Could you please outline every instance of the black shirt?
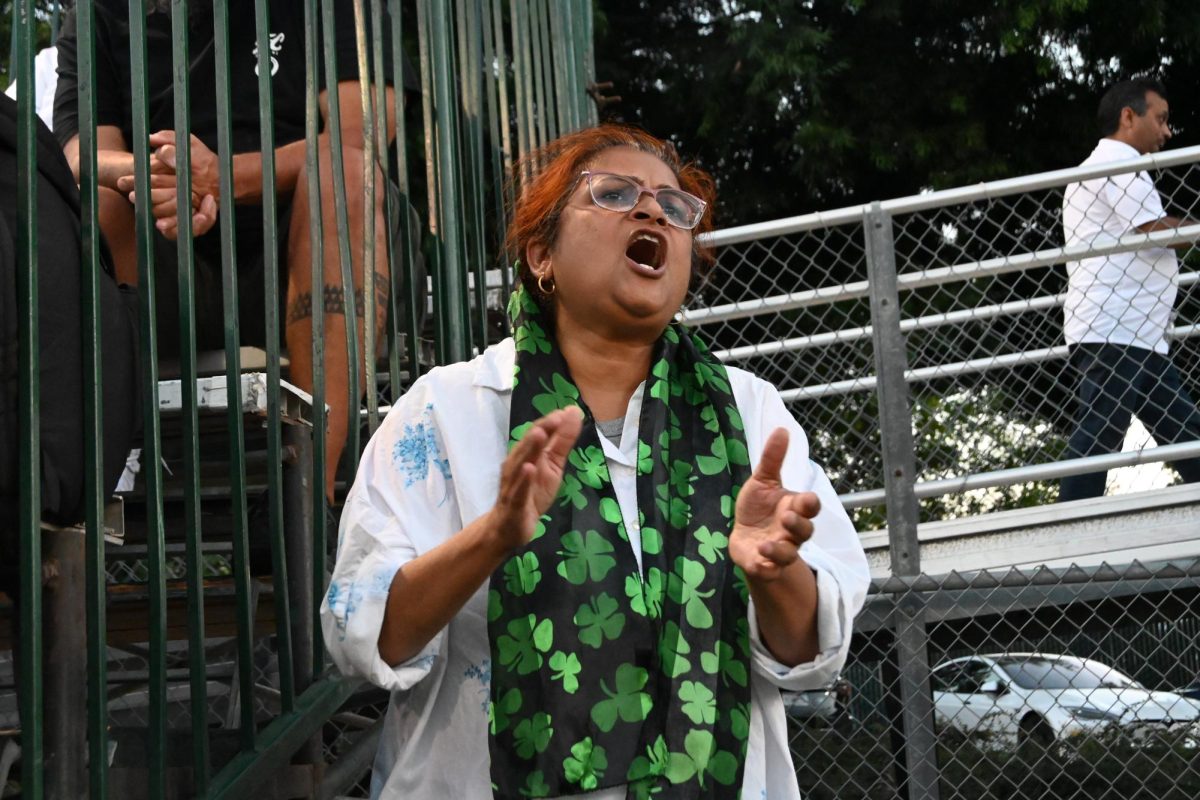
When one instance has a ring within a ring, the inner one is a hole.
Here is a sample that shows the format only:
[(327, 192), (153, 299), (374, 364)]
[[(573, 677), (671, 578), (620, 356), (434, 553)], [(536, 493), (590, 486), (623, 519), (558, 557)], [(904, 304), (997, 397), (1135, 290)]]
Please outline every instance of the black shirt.
[[(303, 5), (295, 0), (268, 0), (276, 147), (304, 138), (305, 115), (305, 37)], [(128, 146), (133, 149), (128, 10), (128, 0), (94, 0), (97, 125), (119, 126)], [(228, 2), (232, 139), (234, 153), (260, 150), (259, 108), (254, 5), (249, 2)], [(203, 4), (209, 12), (194, 14), (189, 34), (191, 131), (213, 151), (217, 150), (216, 88), (213, 21), (209, 2)], [(148, 109), (147, 133), (174, 128), (172, 73), (171, 22), (169, 11), (153, 11), (146, 18)], [(54, 133), (63, 144), (78, 133), (78, 69), (75, 9), (67, 14), (58, 40), (59, 72), (54, 109)], [(352, 1), (334, 0), (337, 75), (338, 81), (359, 79)], [(385, 9), (382, 22), (385, 81), (392, 83), (391, 20)], [(403, 61), (405, 89), (417, 89), (417, 82), (407, 62)], [(318, 59), (320, 66), (319, 87), (325, 88), (323, 48)], [(366, 4), (369, 57), (371, 48), (370, 4)], [(318, 44), (323, 47), (322, 31), (318, 28)]]

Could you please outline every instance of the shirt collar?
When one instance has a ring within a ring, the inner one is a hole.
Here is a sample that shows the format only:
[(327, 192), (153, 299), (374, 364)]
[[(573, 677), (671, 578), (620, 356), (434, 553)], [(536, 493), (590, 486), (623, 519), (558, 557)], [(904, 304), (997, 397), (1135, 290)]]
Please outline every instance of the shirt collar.
[(1096, 152), (1102, 152), (1107, 155), (1123, 160), (1126, 159), (1137, 158), (1142, 155), (1135, 148), (1128, 144), (1114, 139), (1105, 137), (1100, 139), (1096, 147)]
[(475, 360), (474, 376), (472, 383), (474, 387), (488, 388), (503, 393), (507, 393), (512, 391), (515, 360), (514, 340), (509, 337), (488, 348)]

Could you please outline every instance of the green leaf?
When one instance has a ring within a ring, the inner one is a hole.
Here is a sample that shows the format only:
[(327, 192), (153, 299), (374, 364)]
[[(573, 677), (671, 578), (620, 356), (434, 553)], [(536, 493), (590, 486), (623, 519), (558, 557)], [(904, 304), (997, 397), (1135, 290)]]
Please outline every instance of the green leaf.
[(685, 656), (691, 652), (691, 647), (683, 637), (679, 628), (674, 621), (668, 621), (665, 625), (659, 641), (659, 654), (663, 672), (671, 678), (675, 678), (688, 672), (691, 668), (691, 663)]
[(693, 723), (698, 725), (703, 724), (710, 725), (714, 724), (716, 717), (716, 697), (708, 687), (698, 682), (685, 680), (680, 685), (678, 696), (682, 703), (681, 710)]
[(520, 710), (522, 703), (522, 694), (517, 688), (511, 688), (496, 702), (489, 702), (489, 719), (490, 729), (493, 734), (501, 733), (508, 728), (510, 716)]
[(531, 402), (538, 413), (544, 415), (556, 410), (579, 404), (579, 396), (578, 389), (568, 380), (559, 373), (553, 373), (552, 378), (552, 386), (547, 384), (544, 378), (540, 380), (540, 385), (545, 391), (534, 396)]
[(702, 361), (697, 361), (694, 370), (698, 382), (702, 385), (711, 385), (721, 392), (730, 394), (731, 390), (724, 367), (720, 365)]
[(586, 507), (587, 501), (582, 492), (582, 485), (578, 478), (573, 474), (565, 473), (559, 488), (558, 495), (560, 506), (573, 505), (577, 510), (581, 510)]
[(748, 740), (750, 725), (750, 707), (748, 703), (740, 703), (735, 705), (731, 713), (731, 731), (737, 740), (744, 741)]
[(503, 612), (503, 606), (500, 594), (497, 590), (489, 590), (488, 595), (488, 599), (487, 618), (488, 622), (493, 622), (498, 619)]
[(645, 441), (639, 440), (638, 444), (637, 467), (637, 473), (640, 475), (649, 474), (653, 468), (651, 446)]
[(631, 608), (635, 613), (652, 619), (660, 617), (662, 602), (665, 595), (665, 585), (664, 574), (655, 567), (649, 567), (644, 580), (640, 580), (634, 575), (627, 576), (625, 584), (625, 592), (630, 601)]
[(614, 524), (622, 524), (623, 518), (620, 507), (617, 501), (612, 498), (606, 497), (601, 499), (599, 506), (599, 510), (602, 518), (607, 522)]
[(535, 753), (541, 753), (546, 749), (553, 734), (553, 730), (551, 716), (543, 712), (537, 712), (531, 718), (523, 720), (517, 725), (513, 732), (516, 752), (521, 758), (530, 759), (534, 757)]
[(727, 683), (731, 682), (743, 687), (747, 685), (748, 676), (744, 663), (736, 659), (733, 647), (725, 641), (717, 641), (712, 651), (707, 651), (701, 654), (701, 664), (704, 671), (709, 674), (721, 673), (723, 680)]
[(656, 555), (661, 552), (662, 546), (662, 537), (660, 533), (656, 528), (650, 527), (644, 527), (640, 529), (641, 539), (641, 547), (644, 554), (651, 555)]
[(616, 564), (616, 559), (610, 555), (614, 550), (614, 546), (597, 531), (590, 530), (582, 534), (578, 531), (570, 531), (561, 538), (562, 550), (558, 550), (558, 555), (563, 557), (557, 568), (558, 574), (574, 585), (582, 585), (586, 580), (601, 581)]
[(606, 460), (602, 450), (596, 446), (589, 446), (585, 448), (575, 448), (570, 451), (568, 458), (569, 463), (577, 469), (577, 476), (582, 483), (593, 488), (600, 488), (609, 478)]
[(583, 643), (599, 650), (604, 639), (613, 640), (617, 639), (624, 628), (625, 616), (619, 609), (619, 602), (603, 591), (600, 595), (591, 598), (588, 603), (580, 606), (575, 615), (573, 620), (580, 628), (578, 636)]
[(685, 736), (684, 745), (685, 751), (694, 764), (699, 781), (703, 787), (703, 774), (707, 769), (709, 760), (715, 750), (715, 740), (712, 734), (706, 730), (697, 730), (693, 729)]
[(711, 449), (712, 456), (697, 456), (695, 460), (700, 472), (705, 475), (715, 475), (728, 470), (729, 460), (726, 450), (726, 441), (723, 437), (719, 436), (714, 439)]
[(701, 411), (700, 418), (704, 423), (705, 430), (714, 433), (720, 433), (720, 426), (716, 410), (711, 405), (707, 405)]
[(533, 551), (511, 557), (504, 565), (505, 584), (508, 591), (515, 595), (520, 596), (526, 595), (534, 591), (542, 577), (537, 556)]
[(740, 431), (744, 431), (744, 423), (736, 405), (732, 404), (726, 406), (726, 414), (731, 426), (735, 429)]
[(670, 370), (670, 366), (666, 359), (661, 359), (654, 364), (651, 370), (650, 391), (650, 396), (664, 402), (668, 400), (671, 392), (668, 381)]
[(673, 601), (685, 606), (685, 615), (690, 626), (700, 629), (712, 628), (713, 618), (704, 601), (714, 594), (715, 590), (701, 591), (699, 588), (706, 576), (704, 565), (681, 556), (676, 559), (675, 568), (668, 580), (668, 594)]
[(669, 495), (667, 484), (660, 484), (656, 489), (656, 503), (660, 511), (667, 519), (670, 526), (677, 528), (685, 527), (691, 516), (691, 509), (685, 500), (680, 497)]
[(591, 720), (604, 732), (610, 732), (618, 718), (627, 723), (643, 722), (653, 706), (652, 696), (642, 690), (648, 679), (648, 671), (629, 663), (623, 663), (617, 669), (615, 679), (615, 691), (610, 691), (605, 682), (601, 680), (601, 689), (608, 699), (602, 700), (595, 704), (591, 711)]
[(507, 633), (497, 637), (497, 647), (501, 663), (504, 667), (514, 670), (521, 675), (529, 674), (542, 666), (544, 653), (548, 652), (553, 643), (553, 622), (548, 619), (538, 621), (535, 615), (531, 614), (510, 621), (507, 626)]
[(668, 479), (674, 494), (680, 497), (689, 497), (695, 492), (691, 484), (696, 480), (696, 476), (692, 475), (692, 464), (682, 460), (675, 460), (672, 464), (671, 471)]
[(646, 756), (639, 756), (633, 760), (625, 778), (631, 782), (637, 781), (646, 778), (662, 775), (666, 768), (668, 755), (668, 750), (663, 736), (659, 735), (653, 744), (646, 747)]
[(715, 564), (718, 559), (724, 560), (729, 537), (718, 531), (709, 531), (706, 526), (700, 526), (693, 534), (700, 543), (698, 550), (699, 555), (711, 564)]
[(571, 747), (571, 756), (564, 759), (563, 766), (564, 777), (570, 782), (579, 786), (585, 791), (592, 791), (596, 789), (607, 768), (606, 752), (602, 746), (593, 744), (591, 737), (587, 737)]
[(562, 651), (557, 651), (550, 657), (549, 666), (553, 672), (551, 676), (551, 680), (562, 680), (564, 691), (569, 694), (574, 694), (579, 688), (578, 676), (582, 668), (579, 660), (574, 653), (566, 653)]
[(536, 321), (528, 320), (525, 324), (518, 327), (514, 332), (515, 351), (534, 353), (551, 353), (551, 344), (544, 330)]
[(543, 798), (549, 796), (550, 789), (544, 780), (544, 773), (540, 770), (536, 770), (529, 774), (526, 779), (525, 786), (519, 790), (522, 796), (533, 798)]
[(750, 462), (748, 451), (745, 444), (741, 441), (736, 439), (725, 439), (728, 460), (732, 464), (743, 466), (748, 466)]

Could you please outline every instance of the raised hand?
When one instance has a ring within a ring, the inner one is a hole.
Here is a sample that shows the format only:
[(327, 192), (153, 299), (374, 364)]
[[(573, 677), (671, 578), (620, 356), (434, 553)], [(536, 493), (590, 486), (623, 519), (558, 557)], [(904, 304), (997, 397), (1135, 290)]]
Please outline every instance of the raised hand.
[(782, 486), (780, 471), (788, 446), (788, 434), (785, 428), (776, 428), (765, 443), (757, 469), (740, 490), (735, 509), (734, 527), (729, 540), (729, 556), (746, 574), (749, 579), (766, 582), (779, 578), (785, 568), (798, 560), (798, 546), (811, 537), (813, 530), (812, 518), (821, 510), (819, 500), (814, 493), (789, 491)]
[(539, 419), (510, 451), (501, 468), (498, 497), (491, 511), (491, 526), (506, 549), (515, 549), (528, 543), (533, 536), (538, 520), (549, 508), (561, 484), (568, 455), (581, 431), (583, 416), (581, 408), (575, 406), (555, 411)]

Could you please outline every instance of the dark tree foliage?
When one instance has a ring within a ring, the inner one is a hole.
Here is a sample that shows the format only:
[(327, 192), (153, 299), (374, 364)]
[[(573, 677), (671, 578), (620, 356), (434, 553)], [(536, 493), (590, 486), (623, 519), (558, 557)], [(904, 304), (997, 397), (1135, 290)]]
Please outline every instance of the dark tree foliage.
[(1179, 134), (1174, 145), (1200, 142), (1200, 107), (1190, 99), (1200, 77), (1200, 4), (1155, 0), (1132, 5), (1114, 0), (605, 0), (597, 0), (596, 76), (613, 82), (622, 100), (611, 115), (672, 139), (686, 156), (696, 159), (719, 178), (722, 226), (760, 220), (1077, 164), (1095, 141), (1094, 107), (1104, 87), (1119, 78), (1148, 73), (1159, 75), (1173, 92), (1172, 117)]

